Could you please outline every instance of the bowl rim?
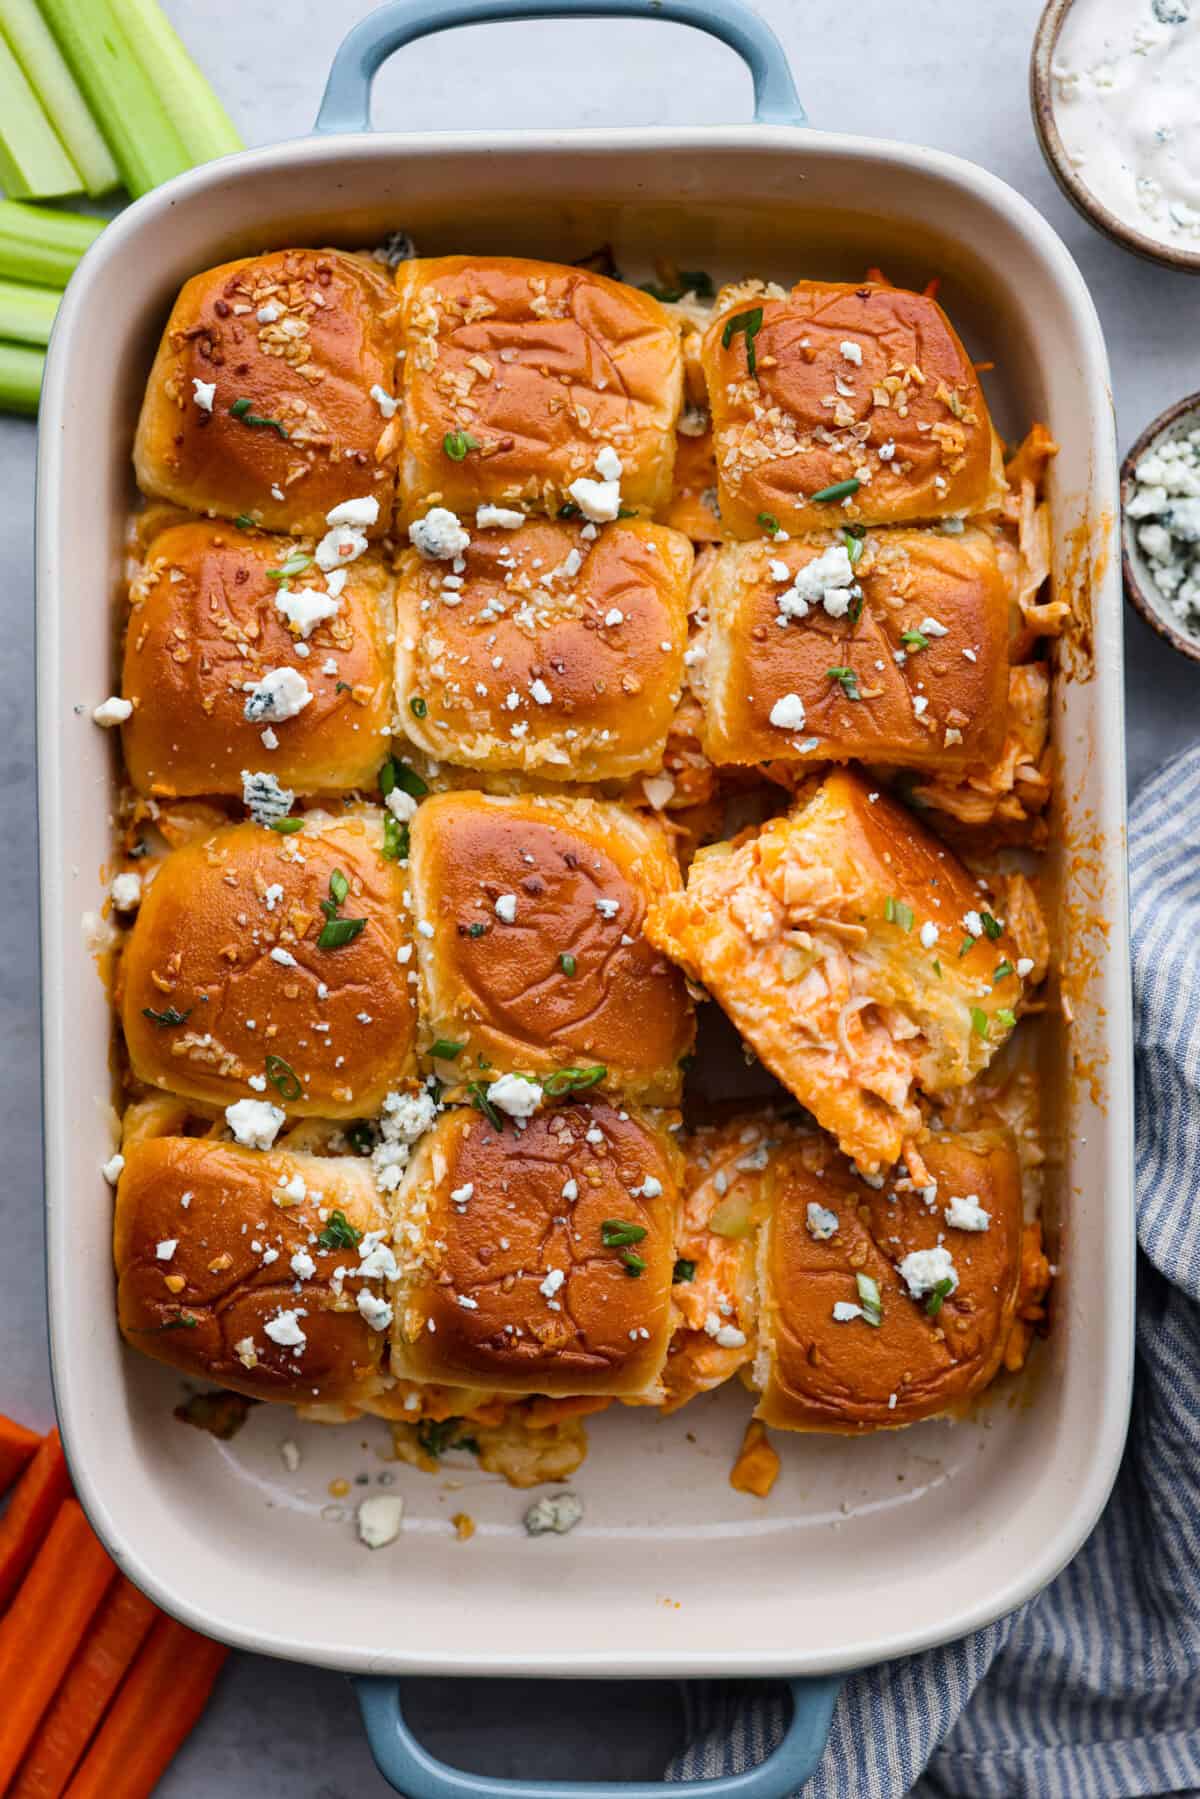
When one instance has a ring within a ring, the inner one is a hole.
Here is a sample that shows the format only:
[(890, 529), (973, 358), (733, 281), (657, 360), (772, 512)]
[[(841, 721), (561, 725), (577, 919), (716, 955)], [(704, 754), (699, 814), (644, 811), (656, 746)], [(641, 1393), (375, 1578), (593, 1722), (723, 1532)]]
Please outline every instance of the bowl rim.
[(1188, 274), (1200, 274), (1200, 251), (1179, 250), (1133, 228), (1105, 205), (1078, 175), (1069, 162), (1055, 119), (1052, 87), (1051, 64), (1063, 23), (1076, 0), (1047, 0), (1035, 30), (1030, 62), (1030, 102), (1035, 130), (1044, 158), (1062, 193), (1086, 219), (1122, 247), (1155, 264)]
[(1122, 512), (1120, 541), (1123, 581), (1126, 599), (1149, 625), (1173, 648), (1193, 661), (1200, 662), (1200, 637), (1187, 634), (1169, 621), (1147, 595), (1144, 582), (1136, 567), (1130, 551), (1132, 524), (1126, 513), (1126, 505), (1134, 483), (1136, 466), (1158, 440), (1184, 417), (1193, 414), (1200, 425), (1200, 391), (1182, 397), (1149, 422), (1124, 455), (1120, 467), (1119, 487)]

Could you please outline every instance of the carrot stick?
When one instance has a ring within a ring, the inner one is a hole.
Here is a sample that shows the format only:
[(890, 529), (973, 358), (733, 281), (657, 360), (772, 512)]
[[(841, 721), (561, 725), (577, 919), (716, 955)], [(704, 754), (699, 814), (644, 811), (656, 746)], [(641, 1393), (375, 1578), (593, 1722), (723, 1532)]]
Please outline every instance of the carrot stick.
[(228, 1650), (162, 1615), (156, 1620), (97, 1735), (65, 1793), (69, 1799), (146, 1799), (199, 1717)]
[(59, 1799), (158, 1613), (156, 1607), (125, 1576), (119, 1576), (104, 1598), (94, 1620), (34, 1738), (8, 1799)]
[(0, 1612), (11, 1598), (70, 1490), (69, 1478), (58, 1432), (54, 1429), (42, 1442), (18, 1483), (0, 1524)]
[(7, 1492), (33, 1456), (41, 1441), (39, 1434), (0, 1414), (0, 1496)]
[(0, 1790), (5, 1792), (116, 1570), (93, 1532), (77, 1500), (65, 1499), (11, 1607), (0, 1622), (0, 1692), (5, 1698), (0, 1710)]

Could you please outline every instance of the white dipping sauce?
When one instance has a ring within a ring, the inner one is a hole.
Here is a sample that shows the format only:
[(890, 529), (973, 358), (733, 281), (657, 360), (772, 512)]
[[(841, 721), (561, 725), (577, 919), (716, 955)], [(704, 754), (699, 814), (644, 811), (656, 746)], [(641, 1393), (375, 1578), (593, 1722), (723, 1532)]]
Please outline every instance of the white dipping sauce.
[(1057, 41), (1051, 70), (1054, 118), (1070, 164), (1098, 200), (1128, 226), (1168, 246), (1200, 252), (1200, 0), (1077, 0), (1068, 10)]

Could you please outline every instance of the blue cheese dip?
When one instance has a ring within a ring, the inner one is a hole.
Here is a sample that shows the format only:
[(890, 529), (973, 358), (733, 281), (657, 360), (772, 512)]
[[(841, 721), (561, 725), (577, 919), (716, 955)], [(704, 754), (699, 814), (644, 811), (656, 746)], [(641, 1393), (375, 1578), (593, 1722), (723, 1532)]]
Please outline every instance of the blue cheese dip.
[(1181, 629), (1200, 638), (1200, 426), (1180, 436), (1157, 441), (1135, 467), (1135, 486), (1125, 507), (1126, 517), (1135, 522), (1136, 537), (1151, 577)]
[(1069, 164), (1097, 200), (1127, 226), (1171, 248), (1200, 252), (1200, 0), (1076, 0), (1064, 17), (1051, 66), (1053, 115)]

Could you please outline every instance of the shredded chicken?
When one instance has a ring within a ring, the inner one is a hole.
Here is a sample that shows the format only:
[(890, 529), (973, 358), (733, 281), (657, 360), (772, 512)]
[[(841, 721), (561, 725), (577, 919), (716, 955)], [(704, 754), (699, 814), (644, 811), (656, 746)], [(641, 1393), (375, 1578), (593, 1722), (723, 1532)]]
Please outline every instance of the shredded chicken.
[(742, 1445), (729, 1477), (730, 1485), (735, 1489), (764, 1499), (769, 1494), (780, 1472), (780, 1457), (768, 1440), (765, 1427), (759, 1421), (751, 1421), (746, 1430)]
[(1010, 669), (1006, 743), (992, 768), (953, 780), (937, 777), (914, 786), (912, 795), (917, 804), (942, 812), (965, 825), (976, 827), (1004, 822), (1022, 826), (1035, 846), (1045, 834), (1039, 822), (1051, 795), (1051, 767), (1048, 747), (1050, 678), (1045, 662), (1033, 662)]

